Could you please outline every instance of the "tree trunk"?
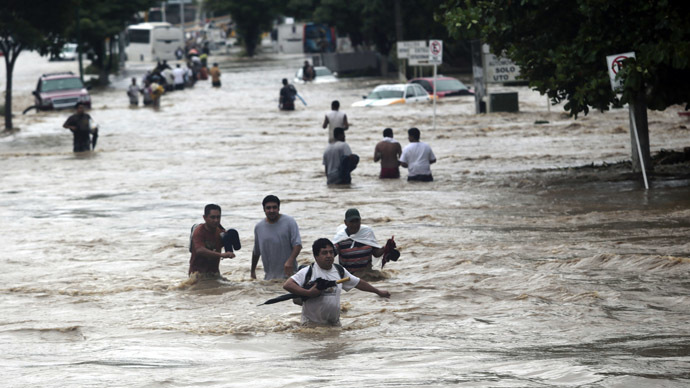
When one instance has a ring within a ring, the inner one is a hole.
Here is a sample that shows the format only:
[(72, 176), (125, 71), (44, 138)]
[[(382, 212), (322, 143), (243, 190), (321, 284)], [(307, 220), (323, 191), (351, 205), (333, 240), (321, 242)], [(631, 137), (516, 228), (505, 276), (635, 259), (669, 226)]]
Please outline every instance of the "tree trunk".
[(12, 90), (13, 70), (17, 57), (22, 50), (20, 47), (12, 47), (8, 44), (2, 46), (5, 59), (6, 71), (6, 81), (5, 104), (5, 110), (4, 114), (5, 118), (5, 129), (10, 131), (13, 127), (12, 118)]
[[(644, 163), (644, 167), (647, 172), (653, 171), (653, 167), (651, 163), (648, 124), (647, 111), (647, 107), (644, 94), (638, 94), (633, 102), (629, 104), (630, 115), (631, 154), (632, 166), (633, 172), (642, 173), (642, 166), (640, 158), (640, 152), (641, 150), (642, 160)], [(639, 139), (640, 151), (638, 151), (637, 142), (634, 129), (637, 128), (637, 138)]]

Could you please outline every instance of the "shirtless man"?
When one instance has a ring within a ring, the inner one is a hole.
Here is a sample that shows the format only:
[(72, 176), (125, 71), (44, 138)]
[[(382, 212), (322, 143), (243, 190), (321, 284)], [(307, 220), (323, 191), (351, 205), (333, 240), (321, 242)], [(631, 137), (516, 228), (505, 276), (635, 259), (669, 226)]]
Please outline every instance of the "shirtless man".
[(402, 153), (402, 148), (399, 142), (393, 138), (393, 132), (391, 128), (386, 128), (383, 132), (383, 140), (376, 145), (374, 155), (374, 162), (380, 161), (381, 163), (380, 179), (395, 178), (400, 178), (399, 165), (399, 159)]

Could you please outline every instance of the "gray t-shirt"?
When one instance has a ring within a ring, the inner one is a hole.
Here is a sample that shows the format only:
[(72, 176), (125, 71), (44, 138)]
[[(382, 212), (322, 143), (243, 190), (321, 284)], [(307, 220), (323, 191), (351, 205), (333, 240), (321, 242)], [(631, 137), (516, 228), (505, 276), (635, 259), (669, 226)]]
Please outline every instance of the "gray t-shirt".
[(336, 141), (335, 143), (329, 144), (324, 153), (323, 158), (323, 163), (326, 167), (327, 183), (336, 183), (339, 179), (339, 170), (341, 163), (341, 158), (344, 156), (351, 155), (352, 152), (348, 144), (342, 141)]
[[(296, 245), (301, 245), (301, 239), (298, 226), (293, 217), (287, 215), (281, 214), (279, 219), (275, 223), (271, 224), (264, 219), (255, 225), (254, 234), (254, 243), (253, 254), (261, 256), (265, 274), (264, 280), (280, 278), (285, 278), (284, 269), (284, 265)], [(295, 259), (294, 272), (297, 268), (297, 264)]]

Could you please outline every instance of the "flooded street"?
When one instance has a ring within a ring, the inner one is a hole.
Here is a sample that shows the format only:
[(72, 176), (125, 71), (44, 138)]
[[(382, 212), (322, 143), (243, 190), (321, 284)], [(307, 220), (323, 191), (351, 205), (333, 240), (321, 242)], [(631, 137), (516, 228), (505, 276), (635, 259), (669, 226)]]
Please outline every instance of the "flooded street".
[[(329, 84), (295, 85), (308, 104), (291, 113), (277, 111), (280, 79), (292, 77), (304, 58), (266, 54), (256, 59), (216, 56), (223, 73), (221, 90), (201, 80), (194, 88), (163, 95), (160, 111), (129, 107), (125, 91), (131, 77), (141, 78), (148, 66), (132, 65), (106, 89), (92, 91), (92, 117), (101, 125), (97, 151), (84, 157), (72, 154), (72, 134), (61, 126), (71, 111), (20, 113), (33, 103), (31, 93), (41, 72), (79, 70), (76, 63), (52, 63), (34, 53), (22, 53), (15, 68), (15, 125), (22, 130), (0, 139), (0, 264), (0, 339), (3, 386), (12, 387), (406, 387), (534, 387), (557, 386), (612, 387), (688, 387), (690, 379), (690, 177), (660, 167), (649, 192), (627, 166), (581, 167), (630, 159), (627, 108), (573, 119), (562, 113), (562, 106), (547, 108), (546, 97), (518, 87), (521, 112), (475, 115), (471, 96), (440, 101), (434, 131), (431, 105), (350, 108), (376, 85), (390, 80), (357, 77)], [(283, 294), (282, 281), (251, 280), (250, 267), (254, 225), (264, 216), (260, 200), (270, 193), (281, 197), (281, 212), (297, 219), (304, 247), (298, 261), (312, 262), (311, 243), (319, 237), (332, 238), (347, 209), (355, 206), (381, 242), (394, 235), (402, 258), (387, 265), (374, 285), (392, 292), (390, 300), (357, 290), (342, 294), (341, 328), (307, 328), (300, 326), (300, 308), (289, 302), (257, 307), (265, 300)], [(187, 282), (190, 225), (201, 222), (206, 203), (218, 203), (223, 209), (222, 226), (238, 229), (243, 244), (235, 259), (221, 260), (220, 269), (228, 281)], [(380, 181), (372, 152), (386, 126), (405, 147), (408, 127), (420, 128), (421, 140), (430, 144), (439, 162), (432, 165), (434, 183), (409, 183), (404, 179)], [(361, 159), (350, 186), (327, 186), (322, 161), (328, 133), (320, 127), (333, 99), (338, 99), (351, 124), (346, 140)], [(663, 112), (648, 111), (652, 152), (690, 146), (690, 123), (672, 107)]]

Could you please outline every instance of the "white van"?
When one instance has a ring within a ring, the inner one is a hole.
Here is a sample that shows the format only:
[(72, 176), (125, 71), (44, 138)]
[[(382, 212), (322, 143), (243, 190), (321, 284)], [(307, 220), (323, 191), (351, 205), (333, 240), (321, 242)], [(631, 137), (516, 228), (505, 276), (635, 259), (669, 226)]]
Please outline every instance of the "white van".
[(127, 46), (125, 51), (128, 61), (138, 61), (142, 62), (147, 61), (170, 60), (176, 59), (175, 52), (178, 48), (184, 49), (183, 31), (179, 28), (173, 27), (170, 23), (164, 22), (156, 22), (152, 23), (143, 23), (127, 27)]

